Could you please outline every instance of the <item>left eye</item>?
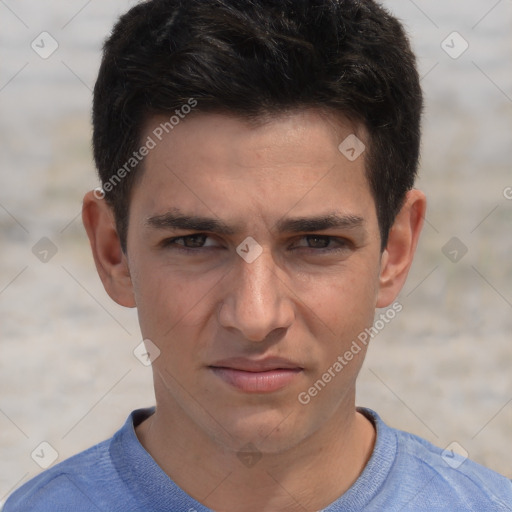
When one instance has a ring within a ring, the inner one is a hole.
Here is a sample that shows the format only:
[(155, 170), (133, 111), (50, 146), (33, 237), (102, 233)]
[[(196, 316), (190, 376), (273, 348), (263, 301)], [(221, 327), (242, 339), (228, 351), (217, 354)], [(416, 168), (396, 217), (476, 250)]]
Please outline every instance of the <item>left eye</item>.
[(304, 247), (314, 249), (334, 249), (332, 250), (343, 248), (347, 246), (346, 240), (335, 238), (330, 236), (314, 235), (308, 235), (301, 238), (300, 240), (306, 242), (306, 245), (300, 244), (299, 247)]

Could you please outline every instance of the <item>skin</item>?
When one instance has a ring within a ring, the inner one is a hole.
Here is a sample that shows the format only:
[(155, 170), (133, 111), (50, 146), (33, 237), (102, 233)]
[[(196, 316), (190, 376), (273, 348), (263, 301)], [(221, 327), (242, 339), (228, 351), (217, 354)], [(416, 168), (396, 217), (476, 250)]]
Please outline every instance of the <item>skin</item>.
[[(197, 114), (182, 121), (145, 159), (145, 171), (135, 186), (131, 200), (126, 254), (122, 252), (110, 207), (91, 192), (84, 199), (83, 217), (100, 277), (111, 299), (127, 307), (137, 307), (143, 337), (152, 341), (162, 352), (152, 364), (157, 408), (136, 430), (140, 442), (169, 476), (190, 495), (213, 510), (259, 512), (319, 510), (336, 500), (353, 484), (370, 458), (376, 437), (373, 425), (354, 408), (356, 379), (364, 359), (365, 348), (305, 406), (298, 401), (298, 394), (308, 390), (373, 320), (376, 308), (391, 306), (405, 282), (422, 227), (426, 204), (424, 193), (412, 189), (391, 230), (387, 247), (382, 253), (375, 205), (364, 171), (364, 154), (351, 163), (337, 147), (352, 132), (365, 142), (365, 129), (316, 111), (298, 111), (257, 124), (220, 114)], [(219, 378), (210, 366), (227, 357), (263, 358), (275, 355), (292, 360), (302, 368), (284, 388), (270, 393), (246, 393)], [(152, 220), (173, 211), (220, 220), (234, 229), (232, 234), (166, 228)], [(299, 233), (278, 230), (282, 219), (315, 217), (333, 213), (360, 221), (352, 225)], [(251, 264), (241, 258), (235, 249), (250, 235), (262, 247), (262, 254)], [(237, 455), (241, 451), (257, 451), (261, 457), (253, 467), (245, 466)], [(146, 127), (143, 141), (164, 118), (153, 118)], [(182, 236), (190, 236), (165, 245), (163, 241)], [(183, 252), (184, 243), (193, 249)]]

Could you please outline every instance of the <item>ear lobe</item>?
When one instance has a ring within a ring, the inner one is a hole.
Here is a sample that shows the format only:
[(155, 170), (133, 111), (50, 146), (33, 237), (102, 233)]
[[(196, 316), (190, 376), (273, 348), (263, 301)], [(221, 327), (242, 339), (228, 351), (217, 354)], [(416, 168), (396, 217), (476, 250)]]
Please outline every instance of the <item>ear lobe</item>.
[(423, 224), (426, 210), (426, 198), (422, 191), (414, 189), (407, 193), (404, 205), (397, 216), (389, 234), (387, 246), (382, 255), (381, 262), (380, 281), (376, 307), (381, 308), (389, 306), (397, 297), (404, 284), (411, 266)]
[(126, 307), (136, 307), (131, 278), (127, 259), (122, 250), (120, 240), (116, 230), (113, 212), (105, 200), (97, 198), (91, 190), (85, 196), (83, 201), (82, 218), (90, 243), (97, 271), (108, 295), (117, 303)]

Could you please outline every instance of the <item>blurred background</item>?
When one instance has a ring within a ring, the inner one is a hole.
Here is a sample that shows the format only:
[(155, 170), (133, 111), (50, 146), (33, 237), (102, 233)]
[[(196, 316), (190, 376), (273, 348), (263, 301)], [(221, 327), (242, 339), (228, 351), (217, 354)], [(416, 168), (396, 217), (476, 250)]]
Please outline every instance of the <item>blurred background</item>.
[[(0, 0), (0, 503), (17, 487), (48, 466), (113, 435), (133, 409), (154, 404), (150, 371), (132, 353), (141, 341), (135, 310), (122, 309), (108, 298), (97, 276), (80, 216), (83, 193), (98, 185), (91, 154), (90, 106), (103, 41), (117, 17), (137, 2), (124, 0), (38, 1)], [(373, 339), (359, 382), (358, 404), (376, 409), (388, 424), (423, 436), (437, 445), (468, 453), (470, 458), (512, 478), (512, 228), (512, 73), (512, 0), (401, 0), (382, 2), (405, 23), (417, 55), (426, 99), (421, 175), (418, 185), (429, 197), (429, 209), (416, 260), (399, 300), (404, 310)]]

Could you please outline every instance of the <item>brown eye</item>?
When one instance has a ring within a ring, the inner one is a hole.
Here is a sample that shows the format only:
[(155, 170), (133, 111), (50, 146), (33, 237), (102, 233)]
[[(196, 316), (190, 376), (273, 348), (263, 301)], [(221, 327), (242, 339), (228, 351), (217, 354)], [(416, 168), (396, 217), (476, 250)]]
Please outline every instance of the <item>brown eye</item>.
[(344, 251), (351, 247), (350, 241), (346, 239), (325, 235), (305, 235), (300, 238), (296, 244), (294, 244), (293, 249), (304, 250), (314, 254), (316, 253), (320, 254)]
[(306, 237), (309, 247), (319, 249), (324, 249), (328, 247), (330, 242), (331, 242), (331, 238), (326, 236), (323, 236), (311, 235)]
[(188, 250), (192, 251), (202, 249), (216, 248), (215, 240), (206, 234), (197, 233), (189, 235), (167, 239), (161, 242), (161, 247), (186, 251)]
[(183, 237), (182, 238), (177, 240), (182, 240), (183, 243), (179, 243), (179, 245), (182, 245), (188, 248), (199, 248), (204, 246), (205, 242), (208, 237), (206, 235), (200, 234), (196, 234), (198, 235), (191, 235)]

